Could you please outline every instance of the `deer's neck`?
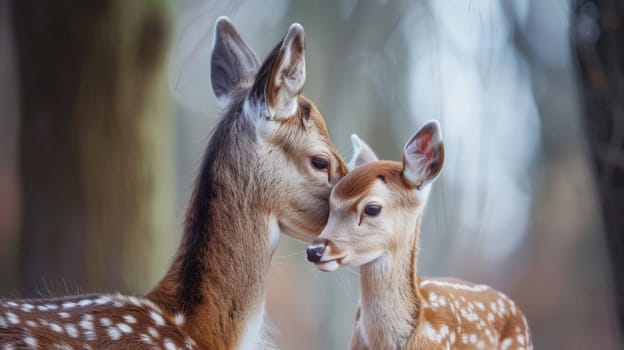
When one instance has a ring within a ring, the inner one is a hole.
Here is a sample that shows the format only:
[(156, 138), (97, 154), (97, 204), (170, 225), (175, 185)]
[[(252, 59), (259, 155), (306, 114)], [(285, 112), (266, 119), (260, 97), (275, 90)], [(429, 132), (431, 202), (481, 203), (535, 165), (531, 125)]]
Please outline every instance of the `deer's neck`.
[[(245, 348), (257, 341), (262, 323), (264, 308), (265, 278), (269, 267), (272, 252), (270, 238), (274, 230), (270, 214), (263, 203), (266, 199), (256, 177), (257, 161), (255, 153), (245, 153), (246, 149), (254, 149), (251, 137), (246, 143), (240, 134), (220, 137), (218, 128), (208, 148), (187, 215), (182, 242), (175, 259), (166, 276), (147, 297), (172, 313), (182, 313), (186, 320), (183, 327), (202, 348), (218, 349)], [(230, 123), (226, 129), (236, 133), (237, 126)], [(232, 149), (232, 143), (240, 148)]]
[(360, 328), (370, 348), (379, 349), (404, 349), (418, 323), (421, 297), (417, 281), (418, 228), (415, 233), (409, 236), (408, 240), (400, 243), (393, 252), (387, 254), (372, 262), (362, 266), (360, 270), (361, 300)]

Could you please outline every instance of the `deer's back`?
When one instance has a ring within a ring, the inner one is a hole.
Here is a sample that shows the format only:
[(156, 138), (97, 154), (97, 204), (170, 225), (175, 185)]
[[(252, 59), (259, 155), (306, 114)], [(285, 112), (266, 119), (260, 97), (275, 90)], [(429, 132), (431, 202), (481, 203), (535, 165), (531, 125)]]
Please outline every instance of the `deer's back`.
[(185, 321), (183, 315), (170, 315), (148, 299), (121, 295), (84, 295), (84, 296), (56, 299), (26, 300), (0, 300), (0, 348), (5, 349), (152, 349), (195, 349), (195, 342), (185, 334), (181, 327)]
[(474, 284), (463, 280), (447, 278), (420, 278), (418, 283), (422, 298), (421, 312), (414, 339), (415, 348), (432, 349), (443, 349), (447, 348), (460, 349), (531, 349), (532, 345), (526, 320), (522, 312), (511, 299), (502, 293), (488, 286), (481, 284)]

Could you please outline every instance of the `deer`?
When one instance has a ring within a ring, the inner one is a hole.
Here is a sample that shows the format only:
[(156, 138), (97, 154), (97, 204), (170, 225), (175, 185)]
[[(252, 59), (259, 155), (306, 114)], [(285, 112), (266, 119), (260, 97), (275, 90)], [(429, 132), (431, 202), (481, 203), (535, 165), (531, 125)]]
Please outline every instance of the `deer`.
[(265, 339), (265, 286), (272, 256), (282, 233), (310, 243), (321, 231), (328, 219), (330, 190), (347, 171), (347, 166), (331, 142), (324, 119), (314, 104), (301, 94), (306, 76), (305, 63), (304, 28), (295, 22), (262, 64), (227, 17), (220, 17), (215, 22), (211, 61), (211, 84), (219, 105), (223, 112), (208, 142), (186, 213), (181, 242), (171, 264), (163, 278), (146, 295), (95, 294), (46, 299), (0, 300), (0, 349), (248, 349), (269, 348), (273, 345)]
[(438, 121), (428, 121), (409, 140), (403, 150), (402, 162), (378, 160), (373, 150), (356, 135), (352, 136), (354, 154), (349, 163), (350, 171), (332, 190), (329, 202), (330, 212), (326, 227), (307, 249), (307, 260), (321, 271), (333, 271), (342, 267), (358, 266), (360, 274), (360, 297), (356, 310), (355, 325), (351, 341), (351, 349), (418, 349), (422, 350), (445, 349), (465, 350), (470, 349), (532, 349), (532, 343), (526, 319), (514, 302), (502, 293), (487, 286), (457, 279), (420, 277), (417, 272), (417, 262), (421, 221), (432, 184), (441, 171), (444, 161), (444, 145)]

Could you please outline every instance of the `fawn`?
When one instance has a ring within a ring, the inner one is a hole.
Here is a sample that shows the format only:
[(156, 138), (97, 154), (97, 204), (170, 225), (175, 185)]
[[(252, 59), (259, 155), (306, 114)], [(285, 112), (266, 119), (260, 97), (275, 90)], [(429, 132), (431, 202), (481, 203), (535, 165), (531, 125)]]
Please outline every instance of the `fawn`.
[(409, 141), (404, 149), (403, 162), (379, 161), (371, 149), (356, 136), (352, 136), (354, 155), (348, 166), (356, 168), (338, 182), (332, 191), (330, 199), (330, 214), (327, 226), (307, 250), (308, 260), (322, 271), (332, 271), (343, 266), (360, 266), (361, 292), (351, 344), (353, 349), (530, 349), (532, 345), (525, 317), (514, 302), (501, 293), (489, 287), (449, 278), (425, 278), (417, 276), (417, 259), (421, 217), (432, 183), (441, 171), (444, 159), (444, 146), (437, 121), (429, 121)]
[(224, 112), (209, 141), (187, 211), (182, 241), (172, 264), (163, 279), (145, 296), (139, 297), (116, 294), (88, 295), (56, 299), (22, 300), (0, 300), (0, 349), (246, 349), (268, 347), (263, 338), (265, 282), (271, 259), (281, 232), (309, 242), (321, 231), (328, 217), (328, 200), (332, 186), (348, 171), (346, 165), (332, 144), (323, 118), (312, 102), (301, 95), (305, 79), (304, 31), (301, 25), (295, 23), (261, 66), (254, 52), (244, 42), (229, 19), (221, 16), (215, 24), (211, 63), (211, 75), (213, 90)]

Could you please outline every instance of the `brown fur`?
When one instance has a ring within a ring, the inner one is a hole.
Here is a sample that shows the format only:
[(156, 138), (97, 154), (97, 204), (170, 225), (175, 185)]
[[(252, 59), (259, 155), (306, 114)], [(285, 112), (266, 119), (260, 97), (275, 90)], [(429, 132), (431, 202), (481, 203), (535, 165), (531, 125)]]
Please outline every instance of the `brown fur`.
[[(269, 265), (271, 252), (268, 247), (267, 237), (256, 233), (265, 231), (268, 224), (266, 220), (267, 213), (280, 210), (276, 206), (282, 205), (287, 201), (278, 197), (282, 193), (289, 193), (278, 178), (258, 178), (251, 172), (246, 173), (245, 169), (254, 169), (254, 160), (241, 155), (237, 158), (238, 153), (246, 154), (245, 150), (223, 154), (222, 162), (230, 164), (216, 167), (220, 170), (212, 180), (217, 184), (217, 192), (207, 214), (212, 218), (213, 226), (204, 228), (211, 236), (204, 250), (200, 254), (204, 256), (201, 287), (201, 301), (188, 311), (189, 323), (197, 327), (188, 331), (199, 343), (214, 349), (229, 349), (235, 344), (242, 331), (241, 327), (249, 316), (250, 302), (260, 297)], [(300, 113), (295, 117), (278, 122), (281, 126), (269, 142), (280, 148), (288, 155), (302, 154), (300, 142), (308, 133), (317, 132), (321, 135), (328, 136), (324, 121), (312, 103), (300, 96), (300, 103), (308, 106), (311, 111), (309, 117)], [(147, 296), (160, 305), (169, 305), (171, 313), (184, 308), (185, 301), (177, 291), (185, 274), (183, 260), (188, 251), (182, 247), (163, 282)], [(345, 166), (337, 151), (330, 146), (336, 165), (331, 174), (337, 178), (345, 173)], [(306, 217), (327, 217), (328, 205), (314, 207), (306, 213)], [(190, 207), (184, 241), (190, 241), (190, 228), (198, 203)], [(320, 232), (326, 219), (318, 221), (309, 221), (305, 223), (311, 231)], [(307, 160), (292, 159), (300, 167), (310, 166)], [(329, 188), (320, 199), (326, 202), (329, 195)], [(299, 210), (305, 210), (310, 206), (300, 205)], [(195, 192), (192, 203), (199, 201)], [(276, 168), (268, 170), (277, 174)], [(261, 170), (263, 165), (256, 164)], [(287, 173), (283, 176), (293, 176)]]
[[(357, 310), (351, 349), (410, 349), (431, 350), (454, 349), (461, 350), (484, 349), (532, 349), (532, 341), (526, 321), (520, 309), (505, 295), (487, 286), (446, 278), (421, 278), (417, 276), (417, 261), (421, 218), (427, 194), (416, 188), (403, 174), (405, 164), (389, 161), (371, 161), (356, 168), (337, 183), (330, 198), (331, 210), (328, 225), (313, 243), (325, 246), (319, 268), (331, 270), (344, 265), (360, 266), (361, 299)], [(378, 217), (367, 217), (361, 213), (367, 200), (373, 199), (383, 207)], [(440, 171), (442, 163), (433, 161), (433, 175)], [(438, 149), (443, 153), (443, 144)]]
[[(0, 303), (0, 345), (11, 345), (16, 349), (33, 349), (24, 342), (27, 337), (32, 337), (37, 341), (36, 349), (146, 349), (163, 348), (165, 340), (182, 349), (195, 348), (192, 340), (186, 332), (176, 326), (172, 315), (163, 312), (158, 306), (143, 298), (132, 298), (119, 295), (82, 295), (84, 296), (53, 299), (22, 300), (15, 302), (4, 300)], [(162, 318), (164, 326), (157, 326), (149, 313), (154, 312)], [(125, 339), (121, 342), (112, 340), (110, 335), (111, 329)], [(148, 331), (149, 326), (158, 331), (158, 337), (153, 337)], [(67, 303), (77, 304), (87, 301), (92, 303), (85, 306), (76, 305), (69, 308)], [(110, 299), (107, 303), (95, 304), (102, 297)], [(148, 337), (152, 343), (148, 344), (140, 337)], [(119, 329), (120, 324), (124, 326), (125, 333)], [(108, 325), (101, 323), (108, 318)], [(15, 322), (10, 322), (10, 317)]]
[[(168, 342), (177, 348), (223, 350), (240, 347), (242, 340), (258, 342), (254, 331), (247, 340), (246, 327), (263, 325), (256, 317), (263, 309), (266, 277), (276, 240), (273, 236), (278, 224), (280, 231), (309, 242), (320, 232), (328, 217), (328, 198), (332, 187), (346, 172), (346, 165), (332, 144), (322, 116), (311, 102), (303, 96), (294, 96), (297, 107), (293, 115), (283, 115), (274, 120), (262, 114), (266, 89), (272, 89), (275, 75), (283, 72), (267, 69), (281, 59), (280, 44), (267, 59), (254, 79), (242, 75), (232, 82), (227, 73), (233, 69), (246, 73), (245, 67), (231, 67), (231, 55), (243, 52), (253, 65), (254, 55), (244, 44), (229, 21), (220, 18), (217, 22), (217, 31), (222, 30), (237, 42), (227, 42), (227, 37), (221, 38), (218, 47), (226, 52), (213, 52), (213, 62), (220, 64), (215, 71), (223, 78), (215, 83), (217, 96), (228, 97), (227, 108), (210, 139), (187, 211), (182, 241), (171, 266), (161, 282), (143, 298), (120, 296), (90, 295), (61, 300), (0, 301), (0, 347), (10, 344), (19, 349), (27, 347), (27, 342), (35, 339), (39, 348), (143, 349), (164, 348)], [(319, 170), (312, 167), (310, 159), (321, 154), (330, 160), (329, 170)], [(82, 315), (93, 317), (94, 337), (88, 337), (88, 327), (79, 328)], [(303, 32), (295, 26), (295, 49), (302, 59)], [(136, 321), (120, 325), (125, 315)], [(156, 328), (158, 335), (153, 335), (148, 327)], [(79, 335), (75, 338), (72, 327), (77, 328)]]

